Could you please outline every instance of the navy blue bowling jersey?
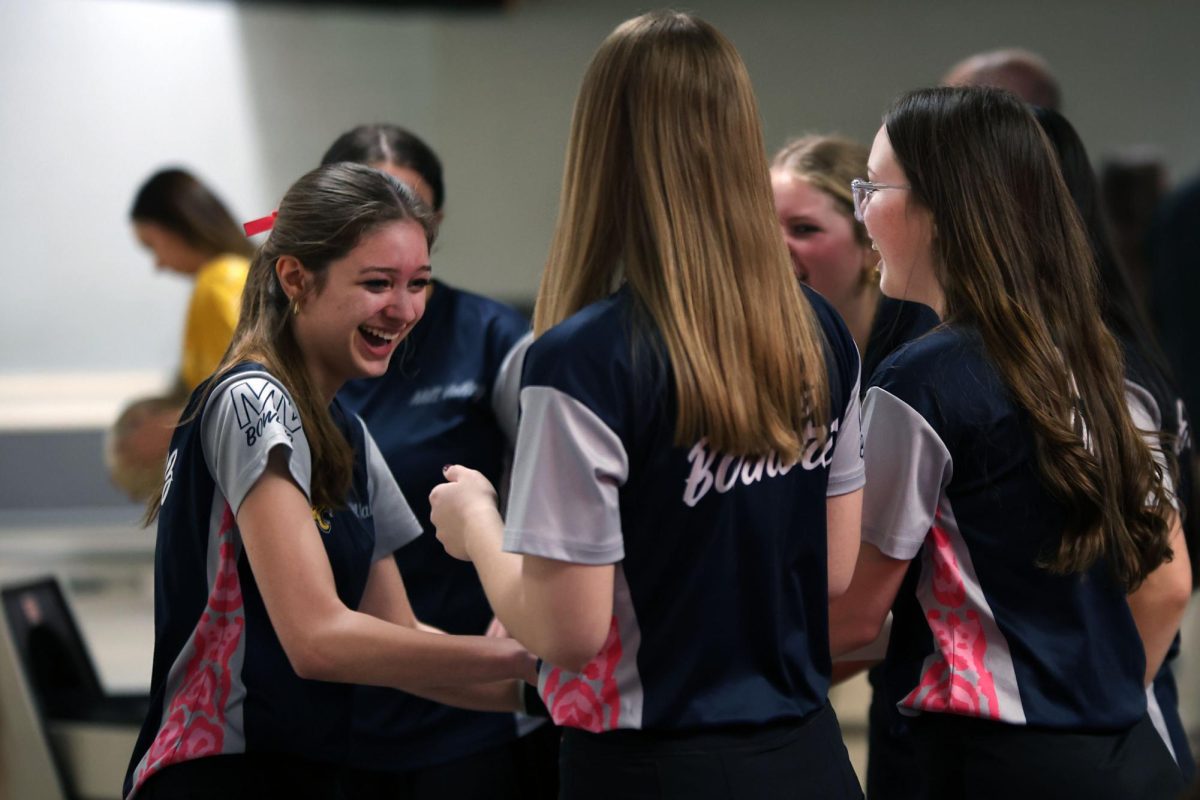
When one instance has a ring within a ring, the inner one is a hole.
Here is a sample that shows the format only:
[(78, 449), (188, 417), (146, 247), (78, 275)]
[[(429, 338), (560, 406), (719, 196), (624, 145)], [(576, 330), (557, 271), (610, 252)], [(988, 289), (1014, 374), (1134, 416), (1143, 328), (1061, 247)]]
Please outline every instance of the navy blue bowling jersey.
[[(128, 797), (159, 769), (185, 761), (223, 754), (282, 753), (322, 762), (344, 763), (350, 731), (351, 685), (302, 679), (294, 672), (272, 626), (243, 549), (236, 518), (241, 503), (263, 473), (273, 448), (286, 448), (290, 475), (307, 497), (311, 483), (311, 454), (295, 404), (283, 386), (258, 364), (242, 364), (223, 377), (206, 396), (207, 382), (196, 390), (170, 443), (157, 532), (155, 576), (155, 642), (151, 688), (151, 710), (135, 746), (123, 793)], [(352, 487), (343, 509), (313, 508), (313, 519), (328, 556), (339, 598), (350, 608), (358, 607), (372, 564), (420, 534), (421, 529), (361, 420), (347, 413), (336, 399), (328, 411), (355, 451)]]
[[(1041, 484), (1028, 416), (1017, 408), (986, 354), (980, 337), (969, 329), (948, 324), (901, 348), (881, 363), (865, 396), (864, 425), (867, 486), (864, 498), (863, 539), (890, 557), (914, 561), (894, 605), (892, 630), (880, 687), (904, 714), (949, 713), (1014, 724), (1078, 731), (1115, 731), (1129, 728), (1147, 712), (1142, 645), (1123, 590), (1103, 560), (1084, 574), (1055, 575), (1035, 563), (1055, 551), (1066, 516)], [(1127, 394), (1136, 426), (1147, 431), (1154, 426), (1135, 392)]]
[(538, 688), (556, 723), (595, 732), (617, 729), (686, 730), (800, 718), (824, 706), (829, 682), (826, 498), (858, 490), (863, 482), (858, 394), (859, 357), (851, 336), (826, 300), (804, 288), (824, 334), (832, 419), (828, 438), (809, 426), (805, 451), (795, 464), (776, 457), (739, 457), (715, 451), (704, 439), (682, 446), (675, 445), (676, 417), (673, 380), (666, 350), (648, 314), (639, 311), (629, 287), (584, 309), (535, 340), (526, 357), (521, 394), (521, 418), (505, 534), (506, 550), (580, 564), (615, 565), (614, 614), (605, 646), (579, 675), (544, 663)]
[[(529, 321), (508, 306), (437, 282), (422, 320), (411, 332), (383, 377), (349, 382), (338, 395), (344, 404), (362, 416), (421, 524), (430, 531), (428, 493), (443, 480), (443, 465), (460, 463), (478, 470), (499, 487), (515, 436), (521, 348), (513, 349), (528, 335)], [(518, 730), (512, 714), (484, 713), (455, 708), (391, 690), (363, 687), (356, 692), (353, 762), (362, 768), (382, 770), (413, 769), (453, 760), (514, 739)], [(493, 615), (472, 565), (449, 557), (434, 536), (423, 536), (395, 553), (415, 614), (422, 621), (454, 634), (483, 634)]]

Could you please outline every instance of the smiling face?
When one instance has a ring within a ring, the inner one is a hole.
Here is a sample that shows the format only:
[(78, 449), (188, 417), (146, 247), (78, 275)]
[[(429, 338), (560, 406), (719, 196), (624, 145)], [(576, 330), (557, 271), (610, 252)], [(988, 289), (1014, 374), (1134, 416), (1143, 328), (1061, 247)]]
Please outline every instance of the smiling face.
[(292, 318), (293, 330), (312, 380), (330, 400), (346, 380), (384, 375), (396, 347), (420, 319), (424, 311), (431, 271), (425, 233), (418, 223), (408, 220), (388, 223), (366, 235), (352, 251), (328, 266), (322, 285), (294, 257), (282, 256), (277, 266), (280, 282), (294, 300), (298, 298), (299, 312)]
[(859, 295), (867, 285), (863, 279), (865, 269), (874, 263), (874, 255), (868, 246), (857, 242), (853, 218), (838, 209), (832, 197), (786, 169), (776, 168), (771, 174), (777, 216), (798, 278), (824, 296), (836, 307), (842, 307)]
[[(884, 188), (873, 192), (862, 205), (863, 221), (872, 240), (880, 253), (881, 289), (884, 294), (893, 298), (917, 301), (929, 306), (940, 314), (942, 309), (942, 291), (934, 269), (932, 213), (915, 199), (912, 191), (906, 188)], [(868, 162), (868, 181), (894, 186), (907, 186), (909, 182), (894, 153), (885, 127), (881, 127), (875, 138)]]

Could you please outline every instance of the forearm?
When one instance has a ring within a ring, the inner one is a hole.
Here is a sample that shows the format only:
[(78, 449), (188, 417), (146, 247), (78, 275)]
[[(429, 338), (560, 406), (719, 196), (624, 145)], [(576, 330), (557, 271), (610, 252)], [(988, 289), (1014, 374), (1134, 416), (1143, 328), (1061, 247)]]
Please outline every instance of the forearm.
[(544, 660), (572, 671), (579, 671), (600, 651), (611, 629), (616, 564), (583, 564), (532, 555), (520, 555), (503, 552), (504, 524), (496, 508), (493, 487), (478, 473), (456, 465), (446, 468), (447, 482), (431, 491), (431, 518), (438, 530), (437, 536), (452, 556), (473, 562), (494, 613), (510, 634)]
[(316, 679), (390, 687), (416, 693), (424, 688), (491, 682), (532, 676), (532, 659), (516, 641), (475, 636), (452, 636), (395, 625), (365, 614), (342, 608), (314, 625), (304, 643), (301, 662), (295, 665), (302, 676)]
[[(875, 545), (864, 544), (860, 549), (853, 577), (846, 593), (829, 603), (830, 652), (833, 659), (864, 660), (880, 658), (890, 630), (888, 620), (891, 607), (909, 566), (909, 562), (885, 556)], [(854, 652), (872, 645), (877, 645), (868, 652)]]
[(478, 574), (490, 606), (511, 637), (518, 640), (535, 653), (543, 653), (546, 645), (545, 627), (546, 615), (537, 613), (536, 608), (529, 595), (533, 588), (521, 580), (524, 556), (502, 551), (503, 529), (502, 521), (498, 513), (493, 516), (482, 517), (474, 523), (476, 529), (472, 541), (470, 556)]
[(514, 712), (520, 710), (524, 682), (514, 680), (441, 687), (423, 687), (409, 692), (438, 703), (480, 711), (497, 712)]
[(1158, 673), (1185, 614), (1191, 587), (1191, 567), (1179, 525), (1177, 521), (1172, 532), (1171, 544), (1174, 554), (1172, 560), (1159, 566), (1128, 599), (1129, 605), (1145, 652), (1146, 662), (1145, 684), (1149, 685)]
[(599, 652), (608, 634), (612, 617), (613, 567), (581, 565), (504, 552), (501, 548), (504, 535), (499, 513), (477, 520), (468, 554), (475, 565), (489, 601), (496, 615), (511, 635), (544, 660), (577, 672)]

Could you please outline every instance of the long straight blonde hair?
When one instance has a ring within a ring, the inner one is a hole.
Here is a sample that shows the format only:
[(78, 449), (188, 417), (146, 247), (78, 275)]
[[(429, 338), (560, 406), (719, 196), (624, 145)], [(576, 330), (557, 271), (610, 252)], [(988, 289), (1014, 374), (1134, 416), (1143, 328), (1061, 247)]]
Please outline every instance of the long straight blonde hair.
[(745, 455), (776, 453), (792, 461), (799, 457), (808, 423), (823, 431), (829, 416), (823, 334), (793, 274), (776, 221), (757, 106), (745, 66), (729, 41), (709, 24), (685, 13), (659, 11), (624, 22), (602, 44), (587, 70), (574, 112), (557, 225), (534, 311), (535, 332), (539, 335), (588, 304), (606, 296), (623, 278), (662, 335), (674, 375), (678, 412), (676, 443), (685, 446), (704, 436), (717, 450)]

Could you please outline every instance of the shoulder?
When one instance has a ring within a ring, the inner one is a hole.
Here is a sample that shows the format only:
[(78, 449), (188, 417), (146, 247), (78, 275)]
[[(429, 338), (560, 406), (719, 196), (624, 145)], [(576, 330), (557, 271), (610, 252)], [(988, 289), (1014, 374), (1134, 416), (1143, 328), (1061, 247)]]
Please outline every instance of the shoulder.
[(623, 431), (639, 401), (661, 398), (667, 385), (663, 378), (668, 374), (666, 352), (656, 344), (661, 340), (649, 320), (634, 319), (631, 293), (624, 289), (610, 297), (592, 304), (546, 332), (531, 344), (525, 358), (521, 383), (522, 409), (526, 404), (526, 397), (548, 394), (580, 403), (602, 419), (612, 431)]
[(953, 326), (946, 326), (899, 346), (882, 361), (872, 381), (872, 385), (897, 386), (914, 381), (924, 381), (932, 377), (956, 370), (967, 363), (980, 361), (982, 357), (982, 345), (977, 336)]
[(629, 344), (632, 325), (632, 296), (628, 289), (623, 289), (608, 297), (587, 306), (541, 335), (530, 345), (525, 364), (526, 383), (552, 382), (568, 375), (599, 370), (606, 372), (619, 365), (627, 366), (631, 356)]
[(1008, 406), (1007, 395), (997, 373), (985, 355), (981, 339), (974, 332), (952, 325), (946, 325), (899, 347), (882, 362), (871, 377), (870, 387), (880, 389), (898, 398), (929, 420), (958, 417), (953, 410), (957, 406), (964, 416), (972, 416), (970, 409), (994, 408), (997, 404)]
[(235, 366), (222, 375), (217, 376), (208, 395), (203, 413), (206, 419), (211, 418), (213, 411), (223, 411), (230, 415), (240, 429), (253, 428), (265, 422), (277, 421), (292, 434), (300, 430), (301, 424), (298, 410), (290, 393), (281, 381), (260, 364), (252, 362), (245, 362)]
[(920, 303), (883, 296), (878, 305), (872, 324), (863, 358), (865, 378), (870, 378), (883, 360), (900, 346), (916, 339), (939, 326), (941, 321), (932, 309)]
[(203, 285), (218, 285), (230, 282), (237, 282), (244, 283), (247, 277), (250, 265), (248, 260), (241, 256), (233, 254), (223, 254), (204, 264), (197, 273), (196, 281), (198, 286)]

